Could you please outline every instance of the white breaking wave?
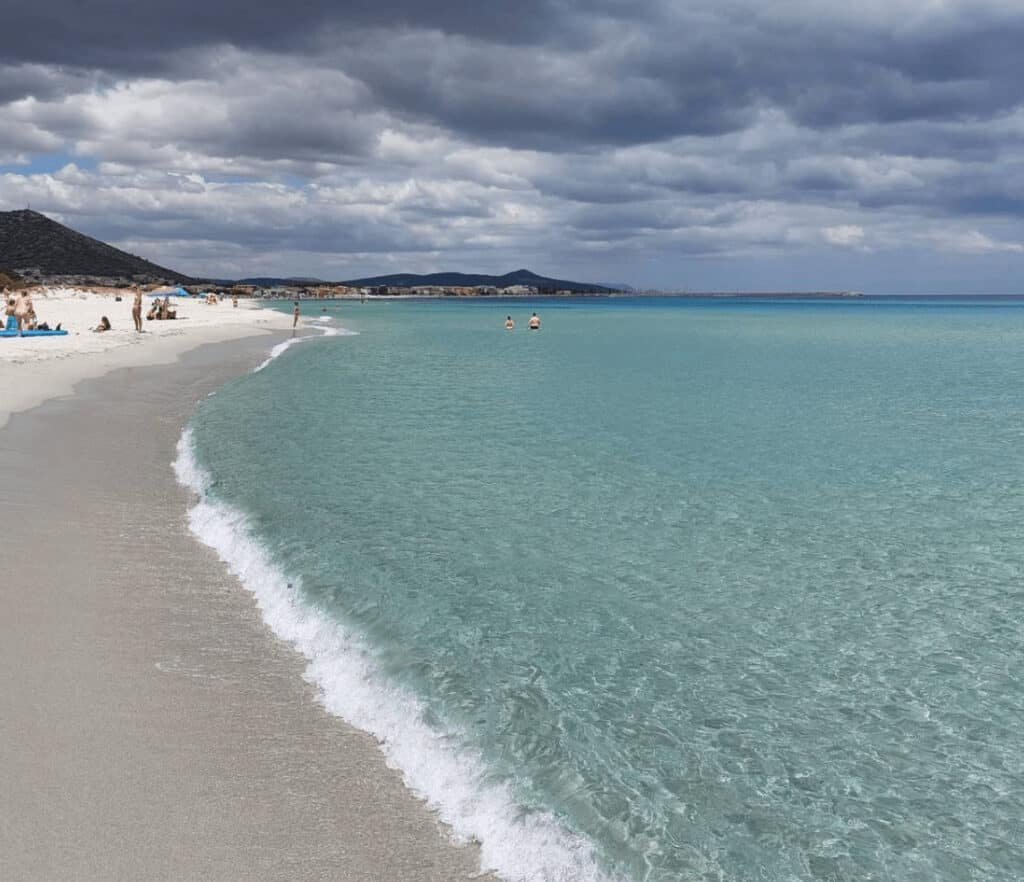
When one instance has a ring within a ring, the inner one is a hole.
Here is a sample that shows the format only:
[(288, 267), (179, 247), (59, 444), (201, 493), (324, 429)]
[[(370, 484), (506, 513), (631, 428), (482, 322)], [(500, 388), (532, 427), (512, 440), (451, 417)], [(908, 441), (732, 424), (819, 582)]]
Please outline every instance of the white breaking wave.
[[(292, 337), (272, 347), (269, 355), (261, 364), (256, 367), (254, 372), (260, 371), (294, 345), (304, 342), (322, 338), (312, 335), (306, 335), (299, 337)], [(325, 327), (318, 325), (313, 325), (317, 330), (321, 331), (324, 337), (343, 336), (355, 336), (359, 333), (345, 328)], [(324, 317), (329, 321), (331, 317)]]
[[(309, 661), (304, 677), (317, 687), (319, 700), (329, 712), (376, 737), (388, 765), (402, 773), (405, 785), (426, 801), (451, 828), (457, 842), (477, 841), (480, 845), (481, 873), (493, 871), (512, 882), (608, 882), (596, 863), (591, 842), (568, 831), (549, 813), (525, 813), (517, 804), (508, 786), (488, 781), (483, 760), (460, 745), (459, 733), (438, 731), (425, 721), (425, 707), (413, 693), (390, 684), (363, 641), (340, 623), (301, 600), (297, 579), (287, 577), (253, 536), (243, 513), (208, 496), (209, 477), (195, 459), (191, 428), (186, 428), (178, 442), (174, 468), (178, 481), (200, 497), (189, 511), (189, 526), (198, 539), (215, 550), (230, 570), (255, 597), (264, 621)], [(296, 342), (316, 337), (303, 337), (277, 345), (258, 371)]]

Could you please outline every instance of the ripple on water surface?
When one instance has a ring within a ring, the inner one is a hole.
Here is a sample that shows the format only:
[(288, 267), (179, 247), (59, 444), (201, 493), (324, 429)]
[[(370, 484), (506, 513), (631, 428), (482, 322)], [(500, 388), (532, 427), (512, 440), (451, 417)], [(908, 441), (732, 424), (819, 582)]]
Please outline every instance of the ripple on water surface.
[[(301, 346), (203, 403), (193, 423), (197, 456), (211, 475), (210, 496), (238, 509), (272, 563), (298, 586), (300, 601), (360, 640), (378, 689), (410, 697), (409, 713), (458, 755), (475, 758), (473, 788), (497, 788), (519, 807), (478, 835), (514, 841), (516, 825), (535, 818), (593, 843), (599, 863), (612, 875), (639, 879), (1010, 880), (1024, 879), (1024, 685), (1021, 680), (1024, 322), (1020, 307), (688, 303), (542, 305), (542, 333), (499, 330), (509, 308), (527, 315), (534, 305), (427, 304), (345, 305), (334, 314), (358, 335)], [(508, 849), (493, 861), (510, 878), (573, 878), (557, 856), (518, 865)]]

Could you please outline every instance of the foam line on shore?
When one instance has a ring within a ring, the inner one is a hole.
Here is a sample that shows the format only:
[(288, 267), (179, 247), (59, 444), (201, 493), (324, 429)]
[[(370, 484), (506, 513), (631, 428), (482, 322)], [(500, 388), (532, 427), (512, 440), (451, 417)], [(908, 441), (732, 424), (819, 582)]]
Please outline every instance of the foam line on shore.
[[(510, 882), (609, 882), (596, 863), (593, 846), (586, 838), (566, 830), (550, 812), (526, 812), (517, 803), (508, 785), (488, 780), (484, 760), (464, 747), (458, 732), (439, 731), (426, 722), (425, 706), (412, 692), (391, 684), (360, 637), (302, 599), (299, 580), (282, 572), (255, 537), (243, 512), (210, 496), (210, 477), (196, 460), (191, 427), (184, 429), (173, 465), (178, 481), (199, 496), (188, 514), (190, 529), (199, 540), (215, 550), (230, 572), (254, 595), (263, 619), (276, 635), (289, 643), (309, 661), (304, 677), (317, 687), (319, 699), (328, 712), (376, 737), (388, 765), (401, 773), (405, 784), (450, 826), (455, 842), (479, 842), (482, 873), (495, 872)], [(279, 344), (258, 371), (296, 342), (317, 337), (301, 337)]]
[[(269, 355), (261, 364), (256, 367), (254, 372), (261, 371), (277, 358), (294, 345), (313, 339), (321, 339), (312, 335), (305, 335), (300, 337), (292, 337), (272, 347)], [(323, 323), (325, 318), (320, 318), (321, 324), (310, 325), (320, 331), (324, 337), (343, 336), (357, 336), (358, 332), (340, 327), (326, 327)], [(324, 317), (329, 321), (329, 317)]]

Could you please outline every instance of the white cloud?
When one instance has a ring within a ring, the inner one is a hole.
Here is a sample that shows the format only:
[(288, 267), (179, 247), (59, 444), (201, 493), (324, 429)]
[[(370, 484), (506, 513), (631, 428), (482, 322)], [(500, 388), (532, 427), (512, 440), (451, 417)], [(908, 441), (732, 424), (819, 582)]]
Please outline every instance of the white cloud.
[[(554, 260), (550, 273), (666, 284), (691, 258), (813, 261), (880, 260), (906, 250), (942, 255), (1019, 255), (1012, 224), (1024, 211), (1024, 109), (994, 104), (987, 110), (954, 102), (927, 121), (900, 116), (918, 97), (944, 99), (903, 71), (882, 70), (873, 81), (884, 93), (875, 105), (865, 98), (864, 118), (808, 121), (800, 112), (802, 86), (824, 97), (861, 61), (872, 69), (889, 64), (874, 42), (861, 52), (851, 35), (811, 22), (809, 36), (833, 38), (842, 59), (802, 74), (813, 53), (791, 60), (792, 28), (760, 28), (744, 3), (654, 4), (635, 20), (613, 20), (614, 4), (581, 19), (564, 33), (508, 46), (438, 28), (341, 32), (339, 42), (299, 53), (213, 46), (146, 76), (75, 74), (41, 64), (14, 71), (10, 93), (29, 96), (0, 106), (0, 210), (30, 203), (83, 230), (189, 273), (369, 274), (381, 268), (503, 270)], [(883, 29), (913, 7), (948, 30), (976, 4), (870, 0), (862, 15), (850, 4), (814, 4), (818, 19)], [(73, 160), (57, 173), (26, 173), (11, 165), (45, 153)], [(782, 0), (772, 11), (802, 21), (809, 6), (801, 0)], [(961, 78), (986, 92), (990, 82), (973, 68)], [(1008, 12), (1008, 5), (982, 4), (992, 17)], [(924, 54), (906, 63), (927, 67), (933, 56)], [(948, 76), (939, 63), (923, 79)], [(972, 51), (964, 65), (985, 60)]]
[(943, 251), (966, 255), (984, 255), (998, 253), (1006, 253), (1017, 254), (1024, 253), (1024, 243), (995, 239), (975, 229), (958, 230), (954, 229), (939, 229), (921, 233), (918, 238), (924, 243)]
[(822, 230), (822, 234), (826, 241), (832, 244), (847, 247), (859, 246), (864, 242), (865, 232), (862, 226), (851, 224), (845, 224), (836, 226), (827, 227)]

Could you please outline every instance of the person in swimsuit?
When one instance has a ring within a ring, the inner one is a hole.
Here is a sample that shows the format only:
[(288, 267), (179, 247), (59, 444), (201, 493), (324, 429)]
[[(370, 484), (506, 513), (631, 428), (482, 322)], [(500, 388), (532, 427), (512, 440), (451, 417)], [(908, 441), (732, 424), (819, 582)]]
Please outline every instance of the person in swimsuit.
[(17, 324), (17, 328), (19, 332), (27, 328), (31, 316), (34, 315), (34, 309), (31, 298), (27, 291), (23, 291), (14, 308), (14, 313)]
[(511, 330), (515, 328), (515, 324), (510, 314), (506, 319), (504, 324), (505, 330)]
[(540, 330), (540, 320), (535, 311), (529, 320), (528, 325), (529, 330)]
[(111, 330), (111, 324), (109, 320), (106, 316), (102, 316), (100, 323), (96, 327), (92, 329), (95, 332), (103, 332)]
[(6, 287), (3, 292), (3, 298), (5, 306), (5, 330), (17, 330), (17, 322), (15, 314), (16, 300)]
[(164, 297), (163, 303), (159, 311), (158, 316), (159, 320), (165, 320), (176, 319), (176, 310), (172, 309), (171, 306), (170, 295)]
[(142, 321), (142, 294), (140, 286), (134, 286), (134, 298), (131, 313), (136, 332), (143, 332)]
[(297, 323), (300, 316), (300, 306), (298, 301), (294, 301), (293, 320), (293, 330), (297, 325)]

